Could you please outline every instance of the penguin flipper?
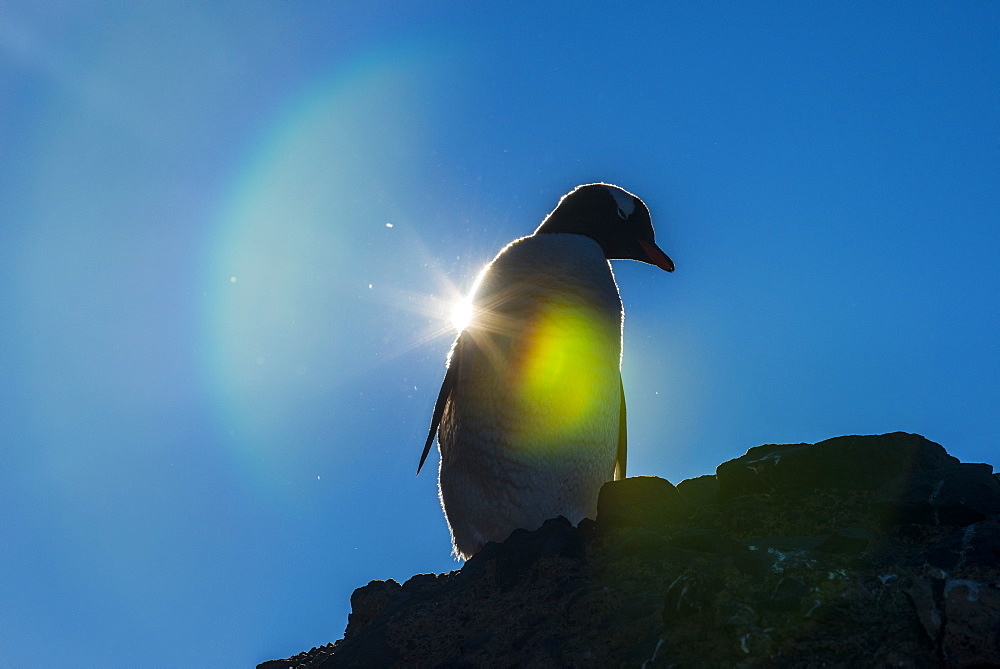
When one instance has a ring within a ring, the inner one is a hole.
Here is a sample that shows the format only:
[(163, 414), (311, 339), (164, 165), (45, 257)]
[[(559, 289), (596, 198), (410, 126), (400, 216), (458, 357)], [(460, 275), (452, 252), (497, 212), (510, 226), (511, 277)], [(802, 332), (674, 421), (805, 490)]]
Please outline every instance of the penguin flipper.
[(458, 365), (456, 357), (454, 355), (450, 361), (433, 411), (431, 425), (418, 466), (417, 473), (418, 476), (429, 453), (431, 446), (438, 431), (443, 414), (455, 384), (457, 377), (456, 369)]
[(627, 445), (626, 403), (623, 383), (620, 377), (620, 403), (619, 434), (617, 452), (615, 464), (614, 480), (620, 480), (626, 478)]

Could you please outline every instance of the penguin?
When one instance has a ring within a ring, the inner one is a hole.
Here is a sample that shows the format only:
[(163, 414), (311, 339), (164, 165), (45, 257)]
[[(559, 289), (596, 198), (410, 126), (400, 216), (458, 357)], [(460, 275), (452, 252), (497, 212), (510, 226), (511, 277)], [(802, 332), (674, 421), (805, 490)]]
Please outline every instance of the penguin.
[(479, 274), (469, 297), (472, 315), (453, 343), (418, 468), (419, 474), (436, 435), (440, 454), (438, 485), (440, 501), (449, 526), (455, 558), (468, 560), (489, 541), (502, 542), (517, 528), (536, 530), (545, 520), (562, 515), (575, 525), (584, 518), (595, 518), (601, 485), (626, 477), (626, 402), (620, 373), (624, 314), (610, 259), (634, 259), (673, 273), (675, 263), (656, 245), (649, 210), (640, 198), (610, 183), (583, 184), (565, 195), (531, 235), (509, 242)]

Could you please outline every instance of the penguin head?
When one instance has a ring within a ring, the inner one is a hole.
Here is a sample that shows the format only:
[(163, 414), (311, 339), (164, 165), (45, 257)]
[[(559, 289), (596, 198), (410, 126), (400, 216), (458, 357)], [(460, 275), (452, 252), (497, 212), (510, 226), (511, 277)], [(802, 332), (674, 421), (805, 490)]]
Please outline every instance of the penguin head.
[(596, 183), (579, 186), (561, 198), (555, 209), (547, 216), (536, 230), (534, 234), (555, 233), (581, 234), (592, 238), (601, 246), (607, 259), (632, 259), (655, 265), (668, 272), (674, 272), (674, 263), (655, 243), (653, 227), (648, 209), (641, 199), (625, 190), (610, 184)]

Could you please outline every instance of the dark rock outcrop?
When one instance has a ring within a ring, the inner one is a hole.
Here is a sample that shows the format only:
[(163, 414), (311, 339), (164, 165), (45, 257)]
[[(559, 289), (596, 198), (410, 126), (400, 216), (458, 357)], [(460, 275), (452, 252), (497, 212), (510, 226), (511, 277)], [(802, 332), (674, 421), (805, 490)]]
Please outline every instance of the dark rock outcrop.
[(1000, 666), (1000, 483), (989, 465), (960, 463), (940, 446), (915, 434), (841, 437), (814, 444), (760, 446), (718, 467), (717, 474), (672, 484), (656, 477), (638, 477), (604, 485), (597, 519), (572, 527), (564, 518), (552, 519), (534, 533), (518, 529), (504, 544), (489, 544), (456, 572), (415, 576), (403, 584), (377, 580), (355, 591), (347, 630), (338, 642), (285, 659), (262, 663), (259, 669), (407, 666), (467, 667), (476, 666), (739, 666), (743, 667), (854, 666), (973, 667)]

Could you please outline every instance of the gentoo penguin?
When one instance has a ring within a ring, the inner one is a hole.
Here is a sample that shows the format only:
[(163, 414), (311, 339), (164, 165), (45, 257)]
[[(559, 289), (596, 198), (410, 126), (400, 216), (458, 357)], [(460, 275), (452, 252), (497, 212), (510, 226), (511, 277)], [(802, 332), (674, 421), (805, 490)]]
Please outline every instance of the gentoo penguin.
[(422, 468), (436, 434), (440, 452), (439, 493), (457, 557), (468, 559), (490, 541), (504, 541), (515, 528), (536, 529), (547, 519), (562, 515), (575, 524), (586, 517), (595, 518), (599, 490), (605, 482), (626, 477), (626, 409), (620, 371), (624, 311), (609, 259), (635, 259), (673, 272), (673, 262), (655, 243), (649, 211), (641, 199), (611, 184), (581, 185), (563, 197), (532, 235), (510, 242), (479, 275), (469, 299), (473, 314), (454, 342), (417, 472)]

